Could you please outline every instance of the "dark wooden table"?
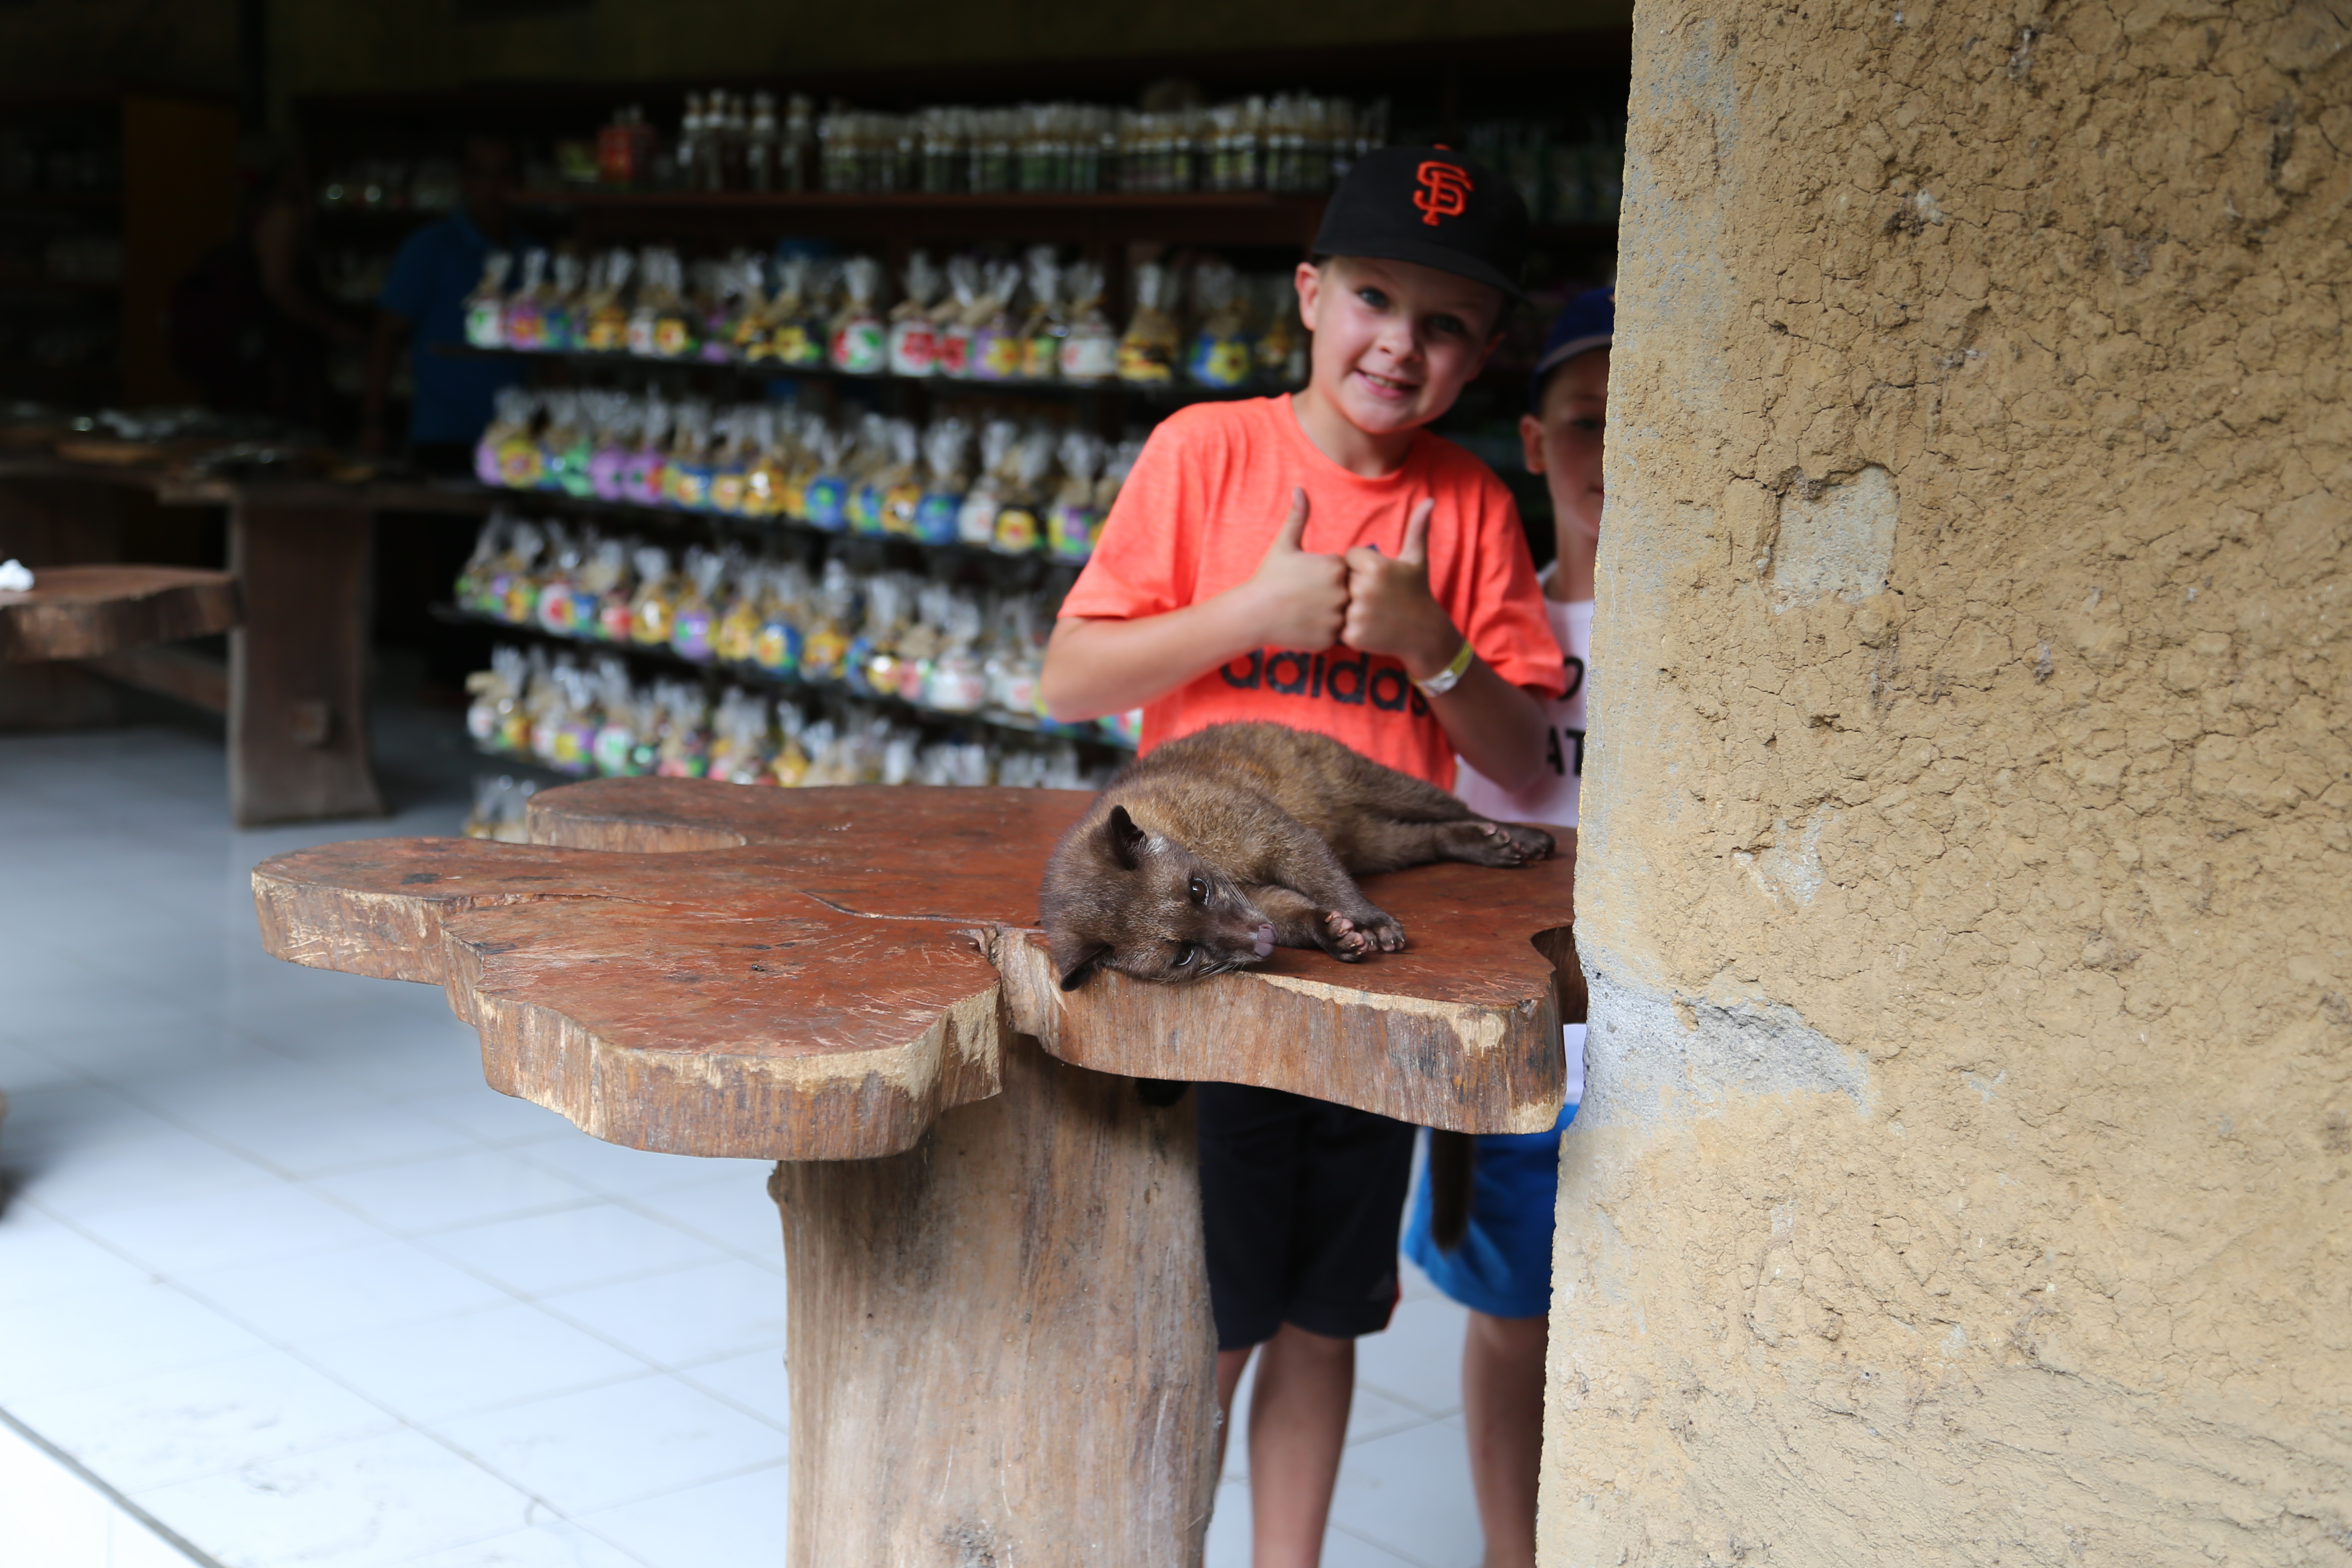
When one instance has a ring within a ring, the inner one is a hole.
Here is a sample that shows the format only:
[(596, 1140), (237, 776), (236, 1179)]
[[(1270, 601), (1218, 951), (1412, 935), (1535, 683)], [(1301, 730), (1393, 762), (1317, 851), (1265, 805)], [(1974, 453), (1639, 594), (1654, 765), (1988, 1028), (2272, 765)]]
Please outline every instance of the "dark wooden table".
[[(226, 518), (226, 566), (241, 595), (245, 617), (229, 634), (226, 666), (167, 646), (100, 654), (79, 661), (108, 677), (188, 700), (226, 717), (231, 816), (239, 826), (382, 815), (384, 809), (372, 766), (365, 697), (370, 625), (370, 563), (375, 517), (383, 511), (480, 511), (488, 504), (477, 491), (417, 484), (340, 484), (322, 481), (191, 479), (153, 466), (69, 462), (48, 456), (0, 456), (0, 555), (20, 554), (39, 577), (47, 569), (114, 561), (121, 545), (112, 503), (125, 492), (137, 492), (163, 506), (221, 508)], [(48, 697), (27, 683), (26, 704), (70, 702), (69, 693)]]
[(1284, 949), (1260, 969), (1174, 987), (1106, 975), (1063, 994), (1034, 919), (1045, 851), (1089, 798), (1071, 792), (870, 787), (779, 791), (696, 781), (633, 778), (569, 785), (534, 797), (528, 846), (461, 839), (368, 839), (272, 858), (253, 873), (263, 941), (275, 955), (317, 967), (437, 984), (480, 1036), (487, 1081), (618, 1144), (689, 1155), (772, 1158), (788, 1269), (793, 1442), (789, 1561), (796, 1568), (991, 1563), (1186, 1568), (1198, 1562), (1213, 1489), (1213, 1340), (1202, 1255), (1192, 1100), (1148, 1104), (1137, 1079), (1209, 1079), (1277, 1086), (1444, 1129), (1529, 1131), (1550, 1127), (1564, 1093), (1560, 1023), (1584, 1007), (1569, 938), (1574, 835), (1555, 860), (1512, 872), (1440, 865), (1370, 880), (1366, 890), (1404, 921), (1412, 945), (1360, 966)]

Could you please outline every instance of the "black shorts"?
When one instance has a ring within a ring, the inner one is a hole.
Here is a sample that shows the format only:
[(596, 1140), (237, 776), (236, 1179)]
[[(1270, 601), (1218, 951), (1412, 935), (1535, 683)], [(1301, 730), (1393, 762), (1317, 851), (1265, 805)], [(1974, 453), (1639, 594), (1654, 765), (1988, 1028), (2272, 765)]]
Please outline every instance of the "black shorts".
[(1351, 1338), (1386, 1329), (1398, 1299), (1399, 1229), (1409, 1181), (1415, 1129), (1393, 1119), (1276, 1089), (1202, 1082), (1198, 1115), (1206, 1256), (1219, 1350), (1241, 1349), (1270, 1340), (1285, 1321), (1328, 1337)]

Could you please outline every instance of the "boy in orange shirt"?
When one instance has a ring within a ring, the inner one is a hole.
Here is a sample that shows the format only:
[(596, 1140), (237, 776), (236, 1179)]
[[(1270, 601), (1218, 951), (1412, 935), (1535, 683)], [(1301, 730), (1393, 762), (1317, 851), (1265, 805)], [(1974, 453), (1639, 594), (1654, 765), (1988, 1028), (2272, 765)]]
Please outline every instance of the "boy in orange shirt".
[[(1065, 601), (1044, 671), (1044, 697), (1056, 717), (1073, 721), (1144, 706), (1143, 750), (1219, 721), (1260, 719), (1330, 735), (1377, 761), (1451, 789), (1457, 754), (1506, 788), (1530, 783), (1544, 765), (1545, 701), (1563, 690), (1564, 673), (1509, 492), (1480, 460), (1425, 431), (1484, 364), (1520, 283), (1528, 216), (1505, 180), (1444, 149), (1390, 148), (1361, 160), (1331, 200), (1314, 256), (1297, 274), (1302, 315), (1314, 334), (1310, 385), (1296, 396), (1194, 405), (1159, 426), (1123, 487), (1093, 558)], [(1205, 1241), (1218, 1338), (1218, 1401), (1224, 1411), (1253, 1352), (1263, 1347), (1249, 1425), (1257, 1568), (1309, 1568), (1318, 1562), (1351, 1399), (1355, 1336), (1385, 1329), (1397, 1298), (1396, 1246), (1414, 1130), (1384, 1117), (1264, 1089), (1203, 1083), (1199, 1106)]]

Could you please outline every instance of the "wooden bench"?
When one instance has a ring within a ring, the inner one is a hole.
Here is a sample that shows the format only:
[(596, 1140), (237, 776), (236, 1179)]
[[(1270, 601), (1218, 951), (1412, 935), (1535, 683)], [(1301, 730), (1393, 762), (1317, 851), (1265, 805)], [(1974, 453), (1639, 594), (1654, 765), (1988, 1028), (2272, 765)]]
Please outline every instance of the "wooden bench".
[(1188, 1567), (1198, 1563), (1214, 1488), (1214, 1343), (1202, 1252), (1192, 1097), (1170, 1104), (1138, 1080), (1216, 1079), (1282, 1088), (1458, 1131), (1529, 1131), (1551, 1127), (1565, 1089), (1560, 1022), (1583, 1016), (1570, 941), (1574, 834), (1555, 860), (1514, 872), (1439, 865), (1369, 881), (1366, 891), (1404, 922), (1412, 945), (1360, 966), (1285, 949), (1258, 969), (1175, 987), (1106, 974), (1064, 994), (1034, 920), (1045, 852), (1089, 798), (1071, 792), (927, 788), (760, 789), (698, 781), (634, 779), (576, 784), (535, 797), (527, 846), (463, 839), (366, 839), (272, 858), (253, 873), (268, 951), (311, 966), (438, 984), (479, 1035), (489, 1085), (553, 1109), (595, 1136), (643, 1150), (780, 1161), (769, 1185), (783, 1219), (793, 1416), (788, 1562), (795, 1568), (876, 1568), (929, 1562)]
[(161, 689), (214, 711), (226, 712), (229, 694), (222, 668), (162, 645), (227, 631), (242, 619), (237, 581), (228, 574), (171, 566), (103, 564), (43, 567), (30, 591), (0, 591), (0, 664), (77, 659), (132, 684)]

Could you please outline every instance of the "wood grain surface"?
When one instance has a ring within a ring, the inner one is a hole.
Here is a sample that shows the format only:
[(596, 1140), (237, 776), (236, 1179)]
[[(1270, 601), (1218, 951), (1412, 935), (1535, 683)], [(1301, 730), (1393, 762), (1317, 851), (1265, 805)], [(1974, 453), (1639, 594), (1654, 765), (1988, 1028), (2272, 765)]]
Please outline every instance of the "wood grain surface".
[(480, 1028), (488, 1079), (612, 1142), (679, 1152), (806, 1160), (882, 1156), (909, 1148), (937, 1114), (996, 1091), (1003, 1033), (994, 1011), (1000, 988), (1011, 1025), (1069, 1064), (1126, 1076), (1276, 1086), (1453, 1131), (1518, 1131), (1549, 1127), (1565, 1087), (1559, 1023), (1581, 1014), (1580, 986), (1562, 996), (1574, 838), (1557, 859), (1514, 871), (1438, 865), (1373, 880), (1367, 890), (1406, 922), (1412, 946), (1358, 965), (1287, 949), (1257, 969), (1187, 985), (1150, 985), (1105, 974), (1073, 994), (1059, 991), (1034, 927), (1038, 881), (1048, 848), (1088, 799), (1071, 792), (856, 787), (781, 792), (689, 780), (601, 780), (542, 793), (531, 805), (532, 846), (444, 839), (371, 839), (278, 856), (255, 871), (256, 895), (269, 951), (308, 965), (443, 984), (457, 1012)]
[(0, 663), (86, 658), (221, 632), (236, 624), (240, 615), (239, 585), (230, 574), (184, 567), (127, 564), (90, 564), (38, 567), (32, 590), (0, 593)]
[(1192, 1096), (1165, 1110), (1145, 1106), (1130, 1079), (1070, 1068), (1015, 1033), (1005, 1041), (1001, 1096), (945, 1113), (912, 1151), (884, 1160), (778, 1165), (770, 1186), (782, 1214), (787, 1256), (793, 1448), (788, 1563), (796, 1568), (1053, 1564), (1183, 1568), (1198, 1563), (1214, 1485), (1214, 1342), (1202, 1257)]

